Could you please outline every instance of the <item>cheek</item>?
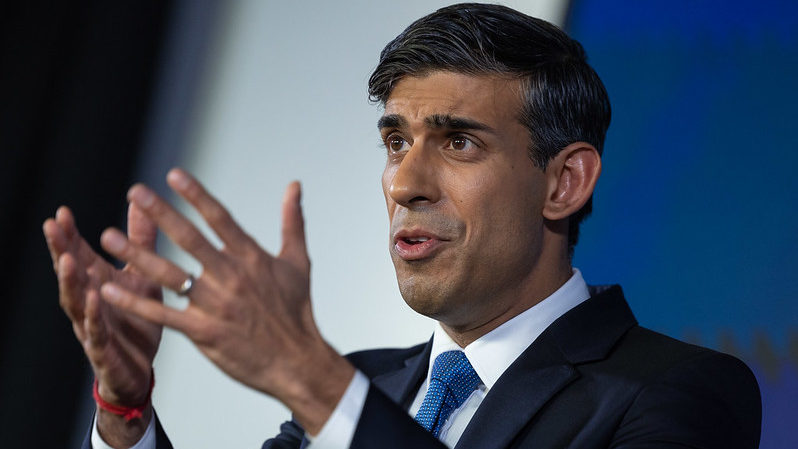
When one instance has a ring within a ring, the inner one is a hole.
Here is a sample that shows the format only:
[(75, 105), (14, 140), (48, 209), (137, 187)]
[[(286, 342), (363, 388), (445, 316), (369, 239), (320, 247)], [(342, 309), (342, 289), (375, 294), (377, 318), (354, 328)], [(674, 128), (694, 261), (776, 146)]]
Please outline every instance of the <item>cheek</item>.
[(520, 170), (497, 170), (489, 175), (472, 177), (468, 183), (460, 183), (457, 195), (453, 202), (461, 218), (466, 222), (468, 231), (467, 238), (481, 245), (488, 245), (496, 249), (511, 250), (514, 245), (525, 244), (525, 237), (529, 237), (542, 218), (543, 190), (532, 178), (521, 178), (530, 175)]
[(464, 217), (473, 216), (490, 215), (502, 210), (511, 203), (516, 203), (524, 201), (520, 196), (525, 188), (514, 181), (516, 174), (499, 168), (492, 170), (475, 170), (470, 173), (449, 173), (444, 181), (446, 185), (445, 189), (449, 192), (452, 201), (458, 209), (462, 211)]
[(450, 194), (450, 202), (455, 211), (458, 220), (462, 222), (466, 232), (464, 237), (468, 247), (480, 252), (494, 230), (497, 216), (503, 213), (499, 199), (494, 197), (498, 192), (492, 180), (484, 176), (470, 176), (451, 179), (446, 185), (446, 189)]

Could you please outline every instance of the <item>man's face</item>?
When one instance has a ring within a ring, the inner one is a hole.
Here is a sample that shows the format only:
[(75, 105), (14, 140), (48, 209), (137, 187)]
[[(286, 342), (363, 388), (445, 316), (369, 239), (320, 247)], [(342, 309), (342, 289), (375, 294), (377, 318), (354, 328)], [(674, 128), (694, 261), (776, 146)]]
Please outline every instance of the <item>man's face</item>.
[(390, 222), (390, 251), (403, 297), (414, 310), (455, 328), (472, 329), (509, 312), (528, 292), (540, 257), (543, 228), (542, 208), (546, 194), (546, 176), (528, 156), (529, 133), (519, 121), (521, 101), (520, 81), (490, 76), (472, 76), (446, 72), (434, 72), (424, 77), (406, 77), (397, 83), (386, 103), (379, 126), (387, 151), (387, 161), (382, 181)]

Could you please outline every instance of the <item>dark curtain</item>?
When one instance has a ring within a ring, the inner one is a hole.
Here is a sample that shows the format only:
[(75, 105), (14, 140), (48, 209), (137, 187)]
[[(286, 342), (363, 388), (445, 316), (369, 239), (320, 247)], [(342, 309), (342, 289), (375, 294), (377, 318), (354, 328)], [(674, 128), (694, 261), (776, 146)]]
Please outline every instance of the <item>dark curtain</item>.
[(0, 314), (0, 447), (66, 447), (71, 439), (89, 381), (87, 364), (69, 322), (58, 306), (56, 281), (41, 230), (41, 223), (62, 203), (72, 207), (84, 236), (96, 247), (101, 230), (110, 225), (124, 226), (125, 193), (134, 173), (173, 2), (160, 0), (108, 1), (98, 0), (82, 2), (21, 2), (3, 7), (0, 16), (0, 211), (2, 310)]

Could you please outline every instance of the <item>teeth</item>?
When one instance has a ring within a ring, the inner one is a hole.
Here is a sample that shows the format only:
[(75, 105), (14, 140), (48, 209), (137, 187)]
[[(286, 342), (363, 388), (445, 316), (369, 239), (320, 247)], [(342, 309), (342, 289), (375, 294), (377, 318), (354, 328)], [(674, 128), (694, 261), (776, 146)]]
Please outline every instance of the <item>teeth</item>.
[(429, 238), (425, 237), (420, 237), (416, 238), (408, 238), (407, 240), (410, 242), (424, 242), (429, 240)]

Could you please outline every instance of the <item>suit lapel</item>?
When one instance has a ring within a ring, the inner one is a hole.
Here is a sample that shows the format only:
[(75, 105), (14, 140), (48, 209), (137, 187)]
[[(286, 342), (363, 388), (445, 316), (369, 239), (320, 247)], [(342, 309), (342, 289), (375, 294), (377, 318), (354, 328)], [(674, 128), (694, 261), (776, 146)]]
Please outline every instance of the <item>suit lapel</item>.
[(409, 406), (410, 400), (415, 394), (422, 380), (426, 376), (432, 344), (432, 339), (425, 346), (423, 350), (417, 354), (410, 357), (404, 361), (404, 367), (396, 371), (391, 372), (376, 376), (372, 379), (372, 383), (376, 386), (395, 402), (406, 409)]
[(578, 377), (578, 373), (553, 345), (538, 338), (505, 372), (488, 393), (458, 442), (456, 449), (474, 448), (491, 449), (506, 448), (514, 437), (532, 418), (551, 397)]
[(605, 358), (618, 339), (636, 323), (619, 287), (614, 286), (600, 291), (594, 289), (592, 297), (559, 318), (536, 339), (502, 375), (488, 393), (458, 442), (455, 449), (499, 449), (508, 447), (516, 436), (554, 395), (579, 377), (576, 365)]

